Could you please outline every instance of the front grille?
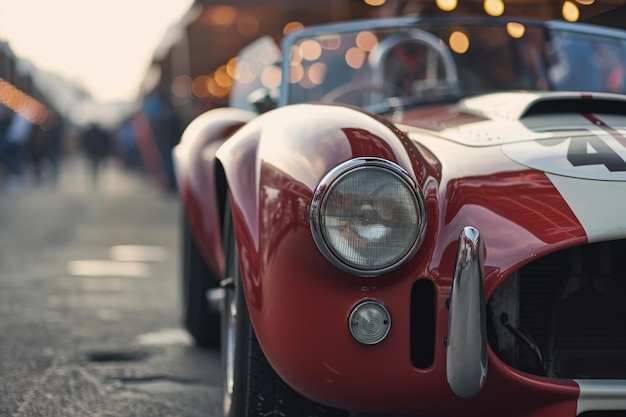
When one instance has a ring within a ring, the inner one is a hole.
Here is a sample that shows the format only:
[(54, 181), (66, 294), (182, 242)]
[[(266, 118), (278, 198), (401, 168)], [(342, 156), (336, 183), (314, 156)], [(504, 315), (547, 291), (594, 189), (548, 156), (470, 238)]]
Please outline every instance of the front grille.
[(525, 266), (508, 278), (506, 283), (497, 290), (489, 301), (488, 310), (490, 327), (488, 340), (500, 358), (512, 367), (533, 374), (559, 378), (626, 378), (626, 274), (626, 264), (623, 257), (626, 252), (626, 240), (590, 244), (561, 251), (541, 258)]

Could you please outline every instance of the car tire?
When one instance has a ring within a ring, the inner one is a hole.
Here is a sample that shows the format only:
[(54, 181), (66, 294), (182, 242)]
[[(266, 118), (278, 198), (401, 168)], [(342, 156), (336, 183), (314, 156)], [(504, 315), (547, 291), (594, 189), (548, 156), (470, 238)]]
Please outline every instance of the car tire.
[(311, 401), (294, 391), (273, 370), (261, 349), (252, 326), (243, 289), (236, 244), (230, 213), (227, 206), (225, 217), (224, 237), (226, 261), (226, 270), (224, 308), (222, 315), (222, 370), (224, 395), (223, 404), (225, 417), (279, 416), (300, 417), (347, 417), (349, 412), (326, 407)]
[(182, 235), (182, 290), (183, 324), (194, 340), (197, 346), (215, 349), (220, 347), (220, 312), (216, 309), (211, 309), (207, 297), (207, 291), (218, 286), (218, 282), (207, 266), (197, 245), (187, 220), (183, 214), (181, 223)]

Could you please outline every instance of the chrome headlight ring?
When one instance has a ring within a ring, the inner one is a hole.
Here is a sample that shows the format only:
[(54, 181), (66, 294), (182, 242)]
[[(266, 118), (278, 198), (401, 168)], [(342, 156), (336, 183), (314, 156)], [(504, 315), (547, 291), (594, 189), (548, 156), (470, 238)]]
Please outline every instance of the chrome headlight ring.
[(410, 260), (417, 250), (423, 237), (426, 221), (426, 212), (423, 194), (415, 182), (405, 170), (396, 164), (380, 158), (357, 158), (344, 162), (329, 172), (321, 181), (314, 192), (310, 213), (310, 222), (313, 238), (320, 251), (329, 261), (342, 270), (358, 276), (372, 277), (384, 274), (398, 268)]

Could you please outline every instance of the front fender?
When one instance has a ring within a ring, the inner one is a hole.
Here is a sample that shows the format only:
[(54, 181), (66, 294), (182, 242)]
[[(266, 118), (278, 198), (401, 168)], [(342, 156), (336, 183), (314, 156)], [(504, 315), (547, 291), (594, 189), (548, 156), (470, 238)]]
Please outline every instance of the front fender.
[[(258, 117), (242, 128), (218, 150), (217, 157), (223, 167), (228, 184), (244, 289), (252, 322), (261, 346), (271, 364), (283, 379), (295, 388), (306, 392), (292, 371), (300, 353), (287, 347), (294, 343), (284, 343), (286, 339), (301, 338), (302, 345), (311, 344), (311, 333), (324, 334), (323, 329), (315, 330), (315, 326), (330, 326), (336, 329), (331, 333), (346, 334), (345, 321), (336, 317), (347, 317), (349, 310), (345, 299), (330, 300), (341, 297), (336, 290), (337, 285), (354, 286), (360, 279), (336, 268), (318, 251), (311, 234), (309, 224), (309, 212), (314, 191), (321, 179), (340, 163), (358, 157), (375, 157), (387, 159), (404, 168), (421, 187), (426, 176), (426, 168), (415, 147), (401, 131), (381, 118), (357, 109), (338, 105), (300, 104), (279, 108)], [(319, 323), (298, 323), (293, 315), (310, 303), (312, 308), (319, 302), (324, 303)]]
[(224, 141), (245, 123), (254, 118), (256, 114), (248, 111), (232, 108), (218, 108), (206, 112), (194, 119), (184, 131), (180, 142), (173, 151), (176, 180), (186, 220), (189, 224), (195, 240), (208, 266), (216, 277), (222, 277), (224, 269), (223, 251), (221, 239), (221, 226), (216, 192), (215, 169), (215, 152)]

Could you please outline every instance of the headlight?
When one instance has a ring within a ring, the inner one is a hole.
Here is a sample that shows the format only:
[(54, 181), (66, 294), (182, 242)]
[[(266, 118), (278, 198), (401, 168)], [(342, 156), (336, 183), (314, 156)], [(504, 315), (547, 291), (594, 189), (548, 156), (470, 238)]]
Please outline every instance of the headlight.
[(348, 161), (340, 165), (325, 176), (315, 191), (311, 208), (311, 228), (314, 239), (319, 249), (333, 264), (350, 273), (362, 276), (376, 276), (398, 268), (413, 256), (421, 239), (425, 223), (425, 209), (424, 200), (420, 190), (407, 172), (397, 165), (385, 160), (372, 158), (362, 158)]

